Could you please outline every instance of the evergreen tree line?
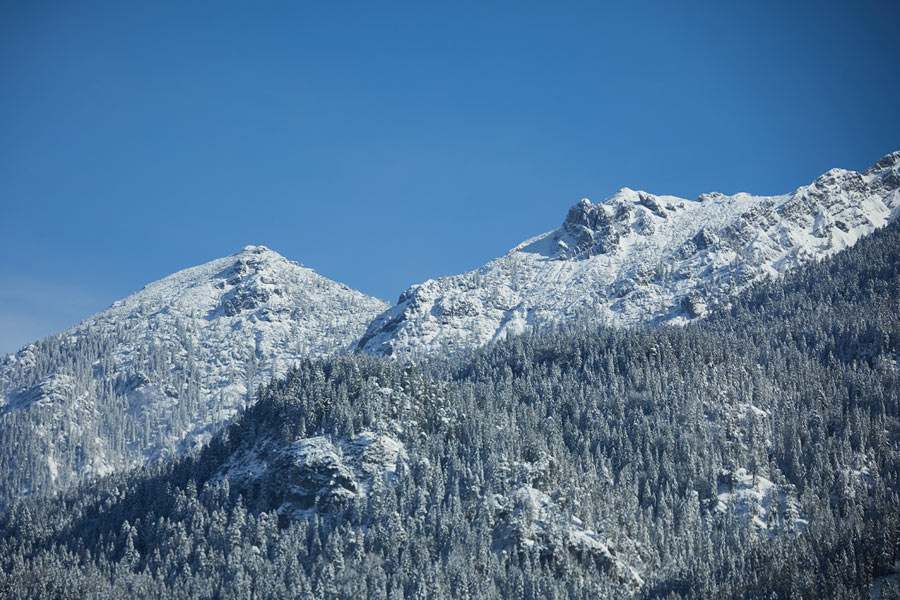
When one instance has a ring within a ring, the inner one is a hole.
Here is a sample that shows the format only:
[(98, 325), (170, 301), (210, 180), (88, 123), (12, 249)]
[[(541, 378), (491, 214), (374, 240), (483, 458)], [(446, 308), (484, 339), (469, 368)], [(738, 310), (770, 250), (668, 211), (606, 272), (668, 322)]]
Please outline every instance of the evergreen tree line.
[[(14, 503), (0, 518), (0, 598), (104, 597), (315, 598), (342, 597), (403, 598), (483, 597), (548, 598), (861, 598), (900, 565), (900, 226), (897, 222), (860, 241), (854, 248), (748, 291), (704, 320), (683, 327), (617, 329), (568, 326), (528, 334), (449, 358), (407, 364), (360, 355), (308, 361), (260, 390), (254, 404), (202, 449), (187, 456), (105, 478), (59, 495)], [(402, 443), (406, 453), (393, 476), (380, 478), (369, 492), (338, 502), (322, 502), (301, 515), (280, 510), (291, 495), (279, 475), (232, 479), (227, 472), (245, 456), (265, 454), (314, 436), (345, 441), (365, 430), (390, 435)], [(607, 554), (589, 551), (572, 541), (575, 524), (605, 541)], [(537, 490), (551, 500), (551, 512), (538, 513), (521, 491)], [(900, 590), (885, 583), (881, 597), (900, 597)], [(753, 480), (748, 489), (738, 475), (743, 471)]]

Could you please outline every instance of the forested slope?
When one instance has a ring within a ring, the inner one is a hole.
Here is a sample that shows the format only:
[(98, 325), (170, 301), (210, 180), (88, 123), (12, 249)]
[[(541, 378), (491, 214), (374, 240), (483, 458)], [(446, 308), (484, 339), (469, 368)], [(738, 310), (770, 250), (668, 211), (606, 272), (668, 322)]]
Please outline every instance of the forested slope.
[(855, 247), (773, 282), (759, 285), (706, 319), (686, 326), (655, 329), (560, 328), (514, 338), (445, 360), (403, 364), (360, 355), (307, 361), (261, 391), (256, 402), (203, 450), (184, 458), (105, 479), (58, 498), (21, 503), (0, 519), (0, 597), (197, 597), (522, 597), (862, 598), (876, 578), (896, 572), (900, 555), (900, 225), (895, 223), (859, 241)]

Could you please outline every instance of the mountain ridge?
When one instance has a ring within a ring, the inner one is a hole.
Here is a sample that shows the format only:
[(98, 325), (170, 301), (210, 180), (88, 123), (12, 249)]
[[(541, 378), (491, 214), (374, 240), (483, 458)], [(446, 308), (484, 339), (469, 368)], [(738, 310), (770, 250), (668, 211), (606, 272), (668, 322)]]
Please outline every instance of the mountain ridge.
[(572, 327), (532, 332), (455, 357), (402, 363), (358, 354), (303, 362), (285, 377), (271, 381), (253, 404), (199, 452), (107, 478), (54, 498), (37, 498), (0, 515), (0, 585), (30, 597), (101, 593), (108, 597), (200, 595), (246, 596), (389, 597), (385, 590), (430, 590), (437, 597), (787, 597), (796, 592), (812, 597), (856, 598), (887, 585), (900, 555), (897, 499), (900, 416), (898, 400), (900, 221), (895, 221), (849, 249), (737, 295), (731, 307), (679, 328)]
[(702, 316), (748, 286), (854, 244), (861, 237), (894, 219), (900, 210), (900, 150), (884, 157), (862, 173), (834, 168), (791, 193), (778, 196), (703, 194), (692, 200), (623, 188), (597, 205), (585, 199), (568, 209), (561, 227), (528, 239), (475, 271), (416, 284), (402, 293), (394, 307), (327, 279), (263, 246), (247, 246), (235, 254), (182, 270), (152, 283), (72, 328), (0, 359), (0, 433), (23, 439), (24, 449), (0, 457), (1, 503), (18, 496), (64, 488), (84, 479), (190, 451), (200, 446), (248, 405), (255, 388), (304, 359), (356, 351), (401, 359), (451, 354), (541, 327), (578, 320), (586, 324), (638, 325), (681, 324)]
[(834, 168), (791, 193), (774, 196), (708, 193), (691, 200), (623, 188), (597, 205), (584, 198), (569, 209), (561, 227), (531, 238), (478, 269), (458, 275), (425, 281), (404, 291), (394, 305), (372, 323), (358, 345), (362, 352), (390, 356), (425, 356), (479, 345), (533, 328), (573, 319), (620, 325), (682, 323), (704, 315), (712, 305), (726, 303), (731, 295), (762, 279), (776, 277), (805, 262), (839, 251), (896, 217), (900, 209), (900, 151), (885, 156), (863, 173)]

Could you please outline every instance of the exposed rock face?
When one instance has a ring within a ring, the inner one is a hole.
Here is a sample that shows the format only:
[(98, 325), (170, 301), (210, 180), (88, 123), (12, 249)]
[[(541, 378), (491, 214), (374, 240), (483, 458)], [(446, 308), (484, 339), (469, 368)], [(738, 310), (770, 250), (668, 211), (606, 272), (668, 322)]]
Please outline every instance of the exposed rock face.
[(709, 231), (705, 228), (702, 228), (692, 239), (692, 240), (697, 250), (705, 250), (711, 247), (719, 240), (715, 233)]
[(269, 491), (274, 506), (284, 518), (301, 518), (317, 513), (330, 513), (346, 506), (348, 501), (368, 495), (379, 482), (388, 485), (393, 481), (398, 467), (409, 459), (402, 443), (388, 435), (363, 432), (350, 439), (344, 439), (321, 436), (299, 439), (287, 444), (282, 444), (269, 440), (233, 455), (219, 476), (227, 476), (231, 482), (243, 487), (257, 485)]
[(758, 531), (764, 531), (773, 536), (780, 531), (801, 531), (807, 527), (809, 521), (799, 512), (799, 504), (794, 486), (787, 484), (777, 485), (765, 477), (758, 475), (754, 476), (743, 467), (732, 472), (726, 470), (721, 473), (717, 487), (717, 494), (711, 506), (713, 516), (721, 518), (732, 512), (736, 518)]
[[(83, 479), (189, 450), (205, 442), (219, 428), (247, 405), (256, 386), (285, 371), (304, 357), (325, 356), (354, 348), (369, 321), (389, 306), (321, 276), (262, 246), (248, 246), (237, 254), (179, 272), (154, 283), (64, 333), (0, 360), (0, 436), (12, 435), (13, 428), (29, 440), (28, 448), (9, 458), (7, 476), (20, 478), (21, 484), (14, 486), (0, 474), (0, 485), (24, 494), (64, 488)], [(70, 365), (65, 362), (68, 355), (80, 357)]]
[(803, 263), (839, 251), (896, 217), (900, 209), (900, 153), (895, 151), (862, 173), (833, 169), (790, 194), (767, 197), (710, 193), (691, 200), (624, 189), (597, 205), (585, 198), (570, 208), (561, 227), (527, 241), (476, 271), (415, 285), (401, 295), (397, 304), (372, 321), (358, 348), (373, 355), (418, 356), (476, 346), (531, 328), (575, 319), (619, 325), (681, 323), (704, 314), (754, 282), (779, 275)]
[(490, 501), (495, 525), (493, 533), (493, 548), (498, 552), (534, 553), (543, 561), (561, 565), (567, 557), (604, 572), (629, 590), (635, 590), (644, 584), (641, 575), (645, 568), (636, 544), (624, 536), (618, 536), (618, 543), (585, 526), (579, 518), (570, 515), (549, 495), (530, 485), (522, 485), (508, 496), (497, 494)]
[(683, 300), (683, 307), (686, 313), (692, 318), (698, 318), (707, 315), (707, 305), (700, 293), (695, 291)]
[(895, 191), (900, 187), (900, 150), (888, 155), (878, 161), (863, 174), (870, 187), (882, 190), (886, 192)]
[(614, 252), (619, 240), (619, 235), (612, 226), (612, 220), (607, 211), (607, 207), (591, 204), (588, 199), (583, 199), (571, 208), (563, 225), (563, 229), (574, 239), (576, 253), (596, 253), (603, 254)]

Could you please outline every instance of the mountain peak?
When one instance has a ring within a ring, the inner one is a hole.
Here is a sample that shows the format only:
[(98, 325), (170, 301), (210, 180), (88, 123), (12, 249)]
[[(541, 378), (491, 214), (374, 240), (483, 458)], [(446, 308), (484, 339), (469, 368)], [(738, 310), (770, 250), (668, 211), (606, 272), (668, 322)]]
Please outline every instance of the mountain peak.
[(604, 203), (611, 203), (619, 201), (635, 201), (639, 193), (647, 193), (627, 187), (622, 187), (611, 196), (604, 201)]
[(584, 319), (619, 325), (683, 323), (700, 315), (755, 282), (780, 275), (805, 262), (842, 250), (900, 214), (900, 151), (879, 160), (866, 174), (834, 168), (792, 193), (775, 196), (710, 193), (693, 200), (623, 188), (598, 204), (584, 197), (569, 208), (561, 227), (528, 240), (474, 272), (414, 286), (402, 294), (398, 303), (370, 325), (359, 346), (364, 352), (400, 356), (414, 356), (483, 344), (542, 325)]
[(570, 208), (565, 219), (564, 223), (574, 225), (581, 225), (587, 227), (593, 227), (596, 217), (597, 209), (597, 205), (592, 204), (588, 198), (583, 198)]
[(880, 159), (863, 173), (863, 176), (870, 185), (875, 188), (880, 188), (887, 192), (900, 190), (900, 149), (885, 156)]
[(275, 251), (263, 245), (245, 245), (242, 249), (231, 256), (236, 257), (238, 263), (255, 264), (257, 265), (265, 263), (280, 262), (289, 263), (299, 267), (299, 262), (292, 261)]
[[(389, 305), (315, 273), (263, 246), (247, 246), (236, 253), (174, 273), (121, 300), (49, 342), (31, 345), (29, 363), (0, 365), (0, 402), (21, 411), (16, 419), (37, 431), (45, 420), (52, 421), (66, 415), (79, 425), (64, 442), (48, 438), (33, 447), (31, 489), (0, 493), (0, 505), (7, 495), (62, 488), (90, 475), (131, 467), (165, 456), (183, 453), (203, 443), (220, 427), (247, 405), (256, 387), (309, 357), (334, 355), (355, 346), (369, 322)], [(75, 385), (56, 376), (55, 347), (86, 352), (85, 370), (76, 372)], [(116, 429), (103, 421), (107, 415), (136, 436), (121, 449), (100, 433)], [(0, 464), (9, 459), (0, 452)]]
[(282, 255), (275, 251), (264, 245), (245, 245), (242, 249), (233, 255), (238, 256), (253, 255), (258, 256), (262, 255), (277, 258), (285, 259)]
[(866, 175), (872, 172), (880, 171), (893, 168), (900, 165), (900, 150), (888, 154), (877, 161), (866, 171)]

